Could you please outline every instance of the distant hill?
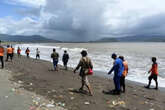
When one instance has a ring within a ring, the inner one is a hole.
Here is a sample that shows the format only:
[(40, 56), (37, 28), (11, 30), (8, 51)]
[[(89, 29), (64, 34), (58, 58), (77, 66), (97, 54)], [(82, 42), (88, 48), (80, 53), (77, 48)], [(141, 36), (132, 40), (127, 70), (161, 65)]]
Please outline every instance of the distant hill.
[(157, 36), (159, 35), (155, 36), (151, 36), (140, 35), (136, 36), (130, 36), (115, 38), (102, 38), (98, 40), (92, 42), (165, 42), (165, 36), (161, 35)]
[(14, 42), (34, 42), (32, 43), (39, 42), (60, 42), (60, 41), (49, 39), (39, 35), (26, 36), (20, 35), (14, 35), (0, 34), (0, 39), (1, 41)]

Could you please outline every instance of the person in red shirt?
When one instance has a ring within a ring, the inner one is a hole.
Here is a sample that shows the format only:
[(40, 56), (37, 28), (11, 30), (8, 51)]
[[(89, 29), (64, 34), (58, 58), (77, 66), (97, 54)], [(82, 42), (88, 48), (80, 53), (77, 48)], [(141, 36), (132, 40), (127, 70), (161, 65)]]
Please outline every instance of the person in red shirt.
[(2, 70), (4, 67), (4, 62), (3, 58), (4, 54), (4, 48), (1, 44), (1, 40), (0, 43), (0, 58)]
[(152, 57), (152, 63), (153, 61), (152, 68), (147, 72), (152, 74), (148, 77), (149, 81), (148, 85), (144, 87), (149, 88), (150, 88), (151, 80), (154, 79), (156, 84), (155, 90), (156, 89), (157, 91), (158, 87), (158, 83), (157, 79), (158, 75), (158, 65), (156, 61), (156, 57)]
[(21, 57), (21, 50), (19, 46), (17, 49), (17, 53), (18, 57)]

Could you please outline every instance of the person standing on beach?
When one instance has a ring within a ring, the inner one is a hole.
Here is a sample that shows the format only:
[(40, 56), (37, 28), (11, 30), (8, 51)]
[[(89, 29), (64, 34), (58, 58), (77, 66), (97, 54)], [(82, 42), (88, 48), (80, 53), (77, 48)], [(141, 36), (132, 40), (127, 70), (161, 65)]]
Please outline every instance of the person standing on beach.
[(18, 57), (21, 57), (21, 50), (19, 46), (17, 49), (17, 53)]
[(12, 60), (14, 56), (14, 48), (15, 47), (11, 46), (12, 50)]
[(117, 58), (117, 56), (114, 52), (111, 57), (112, 57), (113, 60), (114, 58), (114, 64), (110, 71), (107, 73), (110, 74), (114, 71), (114, 75), (113, 80), (114, 80), (115, 88), (113, 91), (113, 94), (120, 95), (120, 90), (121, 92), (120, 85), (120, 81), (122, 74), (124, 70), (124, 68), (123, 61), (119, 58)]
[(84, 49), (81, 53), (82, 57), (79, 62), (77, 66), (74, 70), (74, 72), (75, 74), (77, 70), (81, 67), (80, 72), (79, 74), (81, 78), (82, 84), (81, 88), (78, 90), (83, 91), (85, 85), (87, 87), (90, 95), (92, 96), (93, 94), (92, 89), (88, 80), (87, 74), (86, 71), (88, 71), (89, 67), (92, 69), (93, 69), (93, 66), (90, 58), (88, 57), (87, 56), (87, 51), (85, 50)]
[(65, 49), (62, 60), (63, 62), (63, 64), (65, 68), (66, 71), (67, 69), (67, 64), (69, 59), (69, 55)]
[(36, 60), (37, 58), (40, 59), (40, 52), (38, 48), (36, 50)]
[(28, 59), (29, 57), (30, 51), (28, 47), (25, 52), (27, 56)]
[(123, 91), (125, 94), (125, 77), (127, 76), (128, 72), (128, 63), (124, 58), (123, 56), (119, 56), (119, 58), (123, 61), (124, 69), (124, 70), (122, 74), (120, 82), (120, 86), (123, 87), (122, 93)]
[(157, 60), (156, 57), (152, 57), (152, 61), (153, 63), (151, 69), (147, 72), (152, 74), (148, 77), (149, 82), (147, 86), (144, 87), (149, 88), (150, 88), (151, 80), (154, 79), (156, 84), (156, 85), (155, 89), (158, 90), (158, 83), (157, 79), (158, 75), (158, 65), (156, 61)]
[(59, 54), (57, 53), (55, 48), (53, 48), (53, 54), (52, 52), (51, 57), (53, 60), (53, 64), (55, 72), (56, 71), (58, 71), (58, 64), (59, 58)]
[(8, 44), (7, 49), (7, 56), (6, 60), (7, 62), (10, 56), (11, 62), (12, 60), (13, 56), (12, 58), (13, 54), (13, 50)]
[(4, 67), (4, 62), (3, 58), (4, 54), (4, 48), (1, 44), (1, 40), (0, 43), (0, 58), (2, 70)]

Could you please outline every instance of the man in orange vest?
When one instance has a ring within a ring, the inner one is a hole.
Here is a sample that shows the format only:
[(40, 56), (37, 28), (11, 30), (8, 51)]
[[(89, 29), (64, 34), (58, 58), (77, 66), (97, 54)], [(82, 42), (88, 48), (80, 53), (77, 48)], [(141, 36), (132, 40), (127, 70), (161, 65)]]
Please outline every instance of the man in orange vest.
[(158, 65), (156, 61), (156, 57), (152, 57), (152, 61), (153, 63), (151, 69), (147, 72), (152, 74), (148, 77), (149, 82), (147, 86), (144, 87), (149, 88), (150, 88), (151, 80), (154, 79), (156, 84), (156, 85), (155, 89), (158, 90), (158, 83), (157, 79), (158, 75)]
[(127, 76), (128, 72), (128, 64), (126, 60), (125, 61), (123, 56), (119, 56), (119, 58), (123, 61), (124, 69), (124, 70), (121, 77), (120, 82), (121, 87), (123, 87), (123, 91), (121, 92), (125, 92), (125, 77)]
[(8, 44), (7, 49), (7, 57), (6, 62), (7, 60), (8, 62), (9, 56), (12, 62), (12, 58), (13, 50)]
[(0, 58), (2, 70), (4, 67), (4, 63), (3, 59), (4, 53), (4, 49), (2, 45), (1, 44), (1, 40), (0, 43)]

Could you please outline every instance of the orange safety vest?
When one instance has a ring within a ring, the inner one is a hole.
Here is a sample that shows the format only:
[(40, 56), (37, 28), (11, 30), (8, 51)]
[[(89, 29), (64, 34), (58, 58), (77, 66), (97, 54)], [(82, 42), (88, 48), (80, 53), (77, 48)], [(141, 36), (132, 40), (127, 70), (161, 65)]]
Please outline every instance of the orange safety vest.
[(12, 54), (13, 53), (13, 49), (11, 48), (7, 48), (7, 52), (8, 54)]
[(153, 64), (151, 69), (150, 70), (151, 74), (159, 75), (158, 74), (158, 64), (156, 63), (154, 64)]
[(124, 69), (123, 74), (126, 78), (128, 71), (128, 65), (127, 61), (123, 61)]
[(2, 47), (0, 47), (0, 56), (4, 56), (4, 48)]

